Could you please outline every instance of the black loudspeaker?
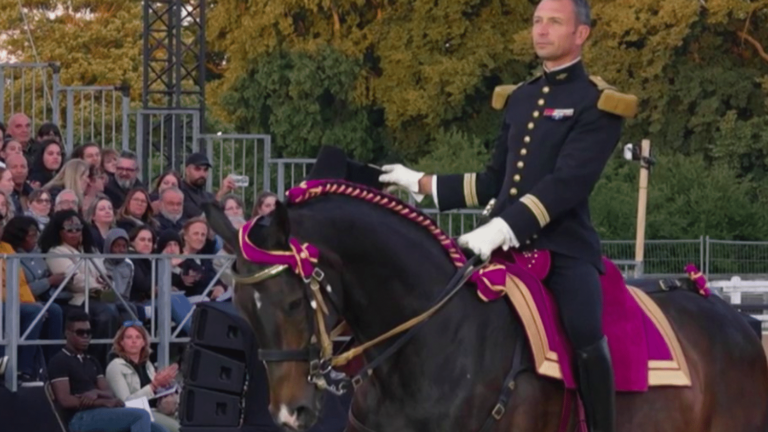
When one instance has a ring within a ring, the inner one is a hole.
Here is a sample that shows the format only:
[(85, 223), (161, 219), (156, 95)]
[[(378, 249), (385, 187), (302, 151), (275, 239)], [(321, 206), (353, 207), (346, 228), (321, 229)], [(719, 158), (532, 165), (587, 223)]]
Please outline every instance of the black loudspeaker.
[[(183, 432), (227, 432), (234, 429), (224, 428), (238, 425), (242, 414), (242, 426), (237, 430), (241, 432), (281, 432), (280, 428), (274, 423), (268, 409), (269, 391), (265, 367), (258, 357), (258, 347), (249, 324), (236, 311), (231, 303), (208, 302), (198, 304), (192, 318), (192, 341), (182, 361), (182, 367), (185, 384), (180, 401), (179, 413)], [(341, 432), (345, 430), (352, 392), (341, 397), (326, 394), (323, 412), (318, 422), (307, 432)], [(225, 419), (216, 412), (232, 413), (230, 407), (234, 407), (238, 418), (232, 423), (221, 424)], [(225, 386), (218, 374), (226, 368), (232, 368), (224, 373), (228, 381)], [(235, 368), (239, 364), (244, 367), (245, 380), (241, 381), (241, 374)], [(239, 382), (239, 390), (230, 390)], [(235, 400), (242, 403), (242, 412)]]
[[(194, 344), (214, 348), (219, 348), (243, 352), (247, 350), (246, 334), (251, 332), (247, 322), (239, 316), (231, 303), (213, 305), (203, 304), (196, 308), (192, 318), (192, 337), (190, 341)], [(227, 308), (215, 307), (227, 305)]]
[(180, 423), (183, 425), (198, 425), (213, 426), (236, 427), (240, 426), (240, 419), (241, 413), (240, 402), (241, 398), (237, 395), (232, 395), (186, 385), (180, 399), (179, 412)]
[(187, 385), (241, 395), (244, 387), (246, 376), (246, 368), (244, 360), (240, 361), (192, 344), (185, 354), (182, 370), (182, 374)]

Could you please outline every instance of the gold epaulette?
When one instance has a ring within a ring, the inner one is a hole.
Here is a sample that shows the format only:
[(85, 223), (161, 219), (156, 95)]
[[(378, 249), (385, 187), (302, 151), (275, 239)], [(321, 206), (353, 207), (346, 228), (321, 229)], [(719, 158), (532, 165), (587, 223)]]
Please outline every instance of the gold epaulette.
[(521, 84), (514, 84), (510, 85), (504, 85), (496, 86), (493, 93), (492, 98), (491, 104), (493, 109), (498, 110), (503, 110), (505, 106), (508, 96)]
[(598, 76), (590, 76), (590, 80), (600, 90), (601, 94), (597, 105), (598, 109), (626, 118), (634, 118), (638, 110), (638, 100), (637, 96), (630, 94), (622, 93), (616, 90), (616, 88), (610, 85)]

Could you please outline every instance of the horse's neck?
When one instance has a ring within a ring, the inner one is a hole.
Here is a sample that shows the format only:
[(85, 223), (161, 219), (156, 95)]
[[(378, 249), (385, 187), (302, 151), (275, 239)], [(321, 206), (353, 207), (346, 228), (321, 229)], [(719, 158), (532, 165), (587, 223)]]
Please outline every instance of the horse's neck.
[[(393, 417), (418, 419), (422, 414), (403, 415), (413, 406), (456, 406), (456, 415), (461, 411), (460, 406), (478, 393), (478, 386), (499, 384), (512, 357), (514, 320), (503, 301), (484, 305), (470, 289), (466, 288), (436, 313), (402, 348), (376, 368), (355, 402), (357, 412), (377, 431), (394, 430), (386, 420)], [(385, 238), (380, 229), (350, 223), (345, 234), (306, 230), (306, 234), (338, 256), (343, 265), (344, 316), (359, 343), (369, 341), (426, 311), (445, 288), (456, 270), (436, 241), (420, 231), (397, 238), (398, 247), (394, 250), (392, 238), (403, 232), (394, 223), (389, 238)], [(369, 363), (382, 354), (399, 335), (371, 349), (364, 354)], [(446, 422), (457, 421), (447, 414), (439, 421)], [(430, 425), (439, 429), (449, 423)]]

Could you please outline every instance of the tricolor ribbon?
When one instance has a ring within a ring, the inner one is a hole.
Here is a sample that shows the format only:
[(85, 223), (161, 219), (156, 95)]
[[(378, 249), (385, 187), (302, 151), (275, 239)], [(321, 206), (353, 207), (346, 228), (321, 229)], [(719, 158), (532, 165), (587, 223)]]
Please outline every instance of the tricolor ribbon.
[(300, 243), (296, 238), (289, 238), (290, 251), (270, 251), (262, 249), (254, 245), (248, 238), (248, 232), (257, 219), (248, 222), (240, 228), (239, 233), (240, 245), (243, 256), (250, 261), (257, 264), (270, 265), (287, 265), (298, 275), (307, 282), (311, 277), (319, 257), (319, 252), (317, 248), (307, 243)]
[(685, 271), (696, 286), (700, 295), (707, 297), (711, 295), (711, 291), (707, 285), (707, 280), (694, 264), (690, 263), (685, 267)]

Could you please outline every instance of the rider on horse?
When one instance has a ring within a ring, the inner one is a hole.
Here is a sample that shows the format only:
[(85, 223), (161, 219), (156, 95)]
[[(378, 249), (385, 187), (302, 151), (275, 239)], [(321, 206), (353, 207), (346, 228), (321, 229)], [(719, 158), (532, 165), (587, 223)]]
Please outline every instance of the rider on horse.
[(623, 118), (635, 116), (637, 99), (633, 96), (619, 93), (598, 77), (589, 77), (581, 60), (582, 47), (590, 33), (591, 17), (587, 0), (542, 0), (537, 7), (533, 18), (532, 37), (535, 51), (543, 63), (543, 73), (519, 85), (498, 87), (494, 93), (493, 107), (504, 110), (504, 121), (491, 161), (484, 172), (447, 175), (426, 175), (398, 164), (382, 166), (381, 182), (400, 185), (410, 190), (420, 200), (424, 194), (431, 194), (440, 211), (466, 207), (483, 206), (496, 199), (488, 223), (460, 237), (457, 243), (487, 259), (496, 248), (545, 249), (552, 253), (552, 267), (545, 282), (555, 298), (563, 325), (576, 355), (580, 397), (584, 404), (590, 431), (611, 432), (615, 430), (615, 390), (610, 354), (602, 326), (602, 297), (600, 277), (603, 271), (599, 238), (590, 220), (588, 198), (621, 136)]

